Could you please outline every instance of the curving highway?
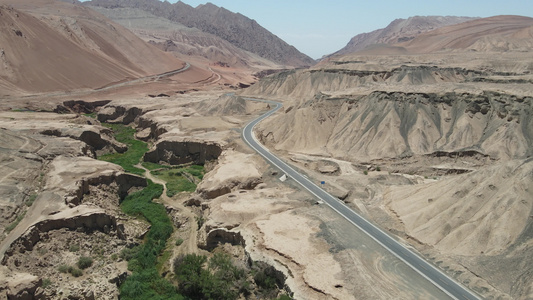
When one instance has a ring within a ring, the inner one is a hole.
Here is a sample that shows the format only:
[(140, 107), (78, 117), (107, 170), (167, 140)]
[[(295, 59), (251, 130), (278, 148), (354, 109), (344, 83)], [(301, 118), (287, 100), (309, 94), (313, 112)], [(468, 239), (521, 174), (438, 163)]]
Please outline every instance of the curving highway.
[(368, 221), (345, 205), (342, 201), (334, 197), (325, 191), (273, 154), (257, 140), (253, 132), (254, 126), (266, 118), (273, 114), (282, 107), (281, 103), (273, 101), (248, 98), (244, 98), (247, 100), (256, 101), (267, 103), (274, 108), (250, 122), (243, 128), (242, 137), (245, 142), (268, 161), (283, 172), (290, 178), (307, 190), (312, 194), (325, 203), (340, 215), (364, 232), (402, 261), (453, 299), (463, 300), (479, 300), (481, 298), (445, 274), (440, 270), (425, 260), (419, 255), (407, 248), (388, 234)]

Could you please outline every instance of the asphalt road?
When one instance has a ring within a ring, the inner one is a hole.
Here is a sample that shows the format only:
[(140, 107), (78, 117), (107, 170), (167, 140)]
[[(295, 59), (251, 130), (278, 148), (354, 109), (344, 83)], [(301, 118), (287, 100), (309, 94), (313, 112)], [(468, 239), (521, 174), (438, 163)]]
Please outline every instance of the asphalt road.
[(449, 277), (436, 267), (426, 261), (420, 256), (400, 243), (391, 236), (368, 221), (345, 205), (342, 201), (326, 192), (314, 183), (295, 170), (289, 165), (274, 155), (258, 141), (253, 133), (254, 126), (280, 109), (282, 104), (274, 101), (246, 98), (246, 100), (258, 101), (268, 103), (272, 109), (251, 122), (244, 127), (242, 134), (244, 141), (268, 161), (287, 175), (290, 180), (293, 180), (326, 204), (343, 217), (368, 235), (402, 261), (453, 299), (457, 299), (461, 300), (466, 299), (472, 300), (481, 298)]

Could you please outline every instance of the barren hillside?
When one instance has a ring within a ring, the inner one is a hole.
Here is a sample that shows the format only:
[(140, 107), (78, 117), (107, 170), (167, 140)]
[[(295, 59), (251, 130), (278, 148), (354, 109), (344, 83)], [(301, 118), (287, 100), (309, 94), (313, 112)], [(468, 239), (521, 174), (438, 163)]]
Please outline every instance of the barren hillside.
[(533, 43), (533, 18), (517, 16), (494, 16), (496, 17), (485, 18), (445, 27), (425, 33), (408, 42), (398, 44), (398, 46), (404, 47), (413, 53), (431, 53), (437, 51), (454, 51), (463, 50), (483, 52), (503, 52), (507, 51), (528, 52), (531, 50)]
[(194, 8), (180, 1), (176, 3), (162, 2), (155, 0), (137, 0), (133, 1), (129, 0), (125, 1), (121, 0), (93, 0), (85, 3), (86, 5), (99, 6), (110, 8), (125, 7), (142, 9), (160, 17), (192, 27), (198, 28), (204, 32), (215, 35), (227, 41), (237, 47), (256, 54), (267, 59), (283, 65), (298, 67), (314, 65), (314, 60), (304, 54), (300, 53), (296, 48), (288, 44), (261, 26), (254, 20), (252, 20), (240, 14), (231, 12), (222, 7), (218, 7), (210, 3)]
[(77, 5), (54, 1), (27, 1), (6, 1), (11, 6), (2, 6), (0, 18), (1, 25), (0, 40), (2, 47), (1, 58), (3, 66), (0, 75), (3, 94), (9, 94), (15, 92), (41, 92), (60, 91), (84, 88), (97, 88), (112, 82), (166, 72), (183, 67), (184, 63), (175, 58), (144, 42), (129, 31), (87, 8)]
[(347, 54), (359, 51), (376, 44), (394, 44), (411, 40), (422, 33), (434, 30), (438, 28), (469, 21), (475, 19), (470, 17), (436, 16), (415, 16), (407, 19), (397, 19), (390, 23), (387, 27), (367, 33), (359, 34), (353, 37), (345, 47), (329, 56)]
[(88, 6), (91, 8), (129, 29), (144, 40), (167, 52), (171, 52), (181, 59), (189, 61), (193, 60), (200, 61), (215, 66), (229, 68), (240, 68), (256, 72), (262, 69), (270, 69), (281, 68), (283, 67), (275, 63), (250, 52), (241, 49), (223, 39), (212, 34), (206, 33), (196, 28), (192, 28), (149, 13), (140, 9), (132, 8), (108, 8), (97, 6)]

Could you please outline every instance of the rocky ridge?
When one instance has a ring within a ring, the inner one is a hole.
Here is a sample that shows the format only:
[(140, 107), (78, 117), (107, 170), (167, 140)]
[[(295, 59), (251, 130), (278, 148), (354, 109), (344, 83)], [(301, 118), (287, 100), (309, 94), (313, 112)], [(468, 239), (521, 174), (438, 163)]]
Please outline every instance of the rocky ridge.
[(182, 2), (171, 4), (167, 2), (161, 2), (154, 0), (140, 0), (132, 1), (110, 0), (93, 0), (85, 3), (85, 5), (100, 6), (108, 8), (127, 7), (145, 10), (159, 17), (163, 17), (175, 22), (177, 22), (189, 27), (194, 27), (206, 32), (217, 36), (240, 48), (251, 52), (265, 58), (283, 65), (298, 67), (308, 66), (314, 64), (314, 60), (307, 56), (301, 53), (295, 48), (289, 45), (252, 20), (240, 14), (231, 12), (222, 7), (218, 7), (210, 3), (194, 8)]
[(205, 32), (197, 28), (189, 27), (162, 17), (158, 17), (147, 11), (135, 8), (123, 7), (108, 8), (99, 6), (88, 6), (92, 9), (106, 16), (116, 22), (127, 28), (146, 41), (166, 52), (170, 52), (179, 58), (186, 61), (197, 60), (218, 68), (222, 70), (227, 69), (251, 69), (249, 70), (277, 69), (282, 68), (279, 64), (242, 49), (219, 37), (213, 34)]

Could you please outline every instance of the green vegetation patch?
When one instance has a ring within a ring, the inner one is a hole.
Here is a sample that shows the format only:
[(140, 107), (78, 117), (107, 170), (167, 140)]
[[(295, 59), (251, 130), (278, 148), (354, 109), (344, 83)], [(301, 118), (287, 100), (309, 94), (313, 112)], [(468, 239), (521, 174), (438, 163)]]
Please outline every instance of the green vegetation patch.
[(158, 256), (162, 254), (166, 246), (166, 242), (173, 232), (172, 224), (163, 205), (151, 201), (157, 198), (162, 194), (163, 187), (148, 180), (148, 186), (142, 190), (128, 195), (121, 204), (121, 209), (128, 214), (146, 219), (152, 225), (147, 235), (144, 244), (122, 252), (121, 257), (128, 258), (128, 268), (134, 273), (120, 286), (121, 299), (183, 299), (183, 297), (177, 293), (176, 287), (165, 279), (161, 277), (157, 269), (158, 261)]
[(234, 266), (228, 254), (218, 252), (208, 261), (206, 256), (193, 254), (178, 257), (174, 262), (174, 266), (175, 272), (178, 277), (180, 290), (183, 294), (193, 299), (238, 299), (240, 294), (246, 295), (250, 295), (250, 283), (246, 279), (246, 273), (244, 269)]
[(80, 246), (77, 244), (71, 244), (69, 247), (69, 251), (72, 252), (78, 252), (80, 250)]
[(87, 113), (83, 114), (84, 116), (89, 117), (95, 119), (97, 118), (97, 113), (95, 112), (91, 112), (93, 113)]
[(191, 179), (196, 178), (197, 181), (201, 181), (205, 172), (204, 167), (199, 165), (192, 165), (192, 166), (176, 168), (168, 169), (169, 168), (162, 169), (158, 169), (152, 172), (153, 175), (158, 177), (166, 182), (167, 190), (167, 196), (171, 197), (183, 191), (190, 192), (195, 192), (197, 185), (193, 182), (191, 182)]
[[(236, 266), (228, 254), (220, 252), (216, 252), (210, 259), (203, 255), (191, 254), (179, 256), (174, 262), (174, 271), (179, 281), (179, 286), (180, 292), (191, 299), (221, 299), (228, 300), (248, 298), (270, 299), (274, 299), (284, 284), (270, 269), (274, 269), (264, 264), (256, 264), (251, 270)], [(252, 296), (254, 282), (259, 289), (257, 295)], [(292, 299), (288, 295), (279, 299)]]
[(25, 201), (26, 206), (31, 207), (36, 199), (38, 195), (35, 193), (31, 193), (33, 194), (30, 194), (26, 202)]
[(48, 278), (44, 278), (42, 281), (42, 288), (46, 289), (52, 285), (52, 281)]
[(138, 164), (145, 152), (148, 152), (148, 146), (145, 142), (137, 140), (134, 137), (136, 130), (133, 128), (120, 124), (112, 124), (102, 123), (102, 125), (113, 130), (116, 140), (127, 145), (129, 149), (123, 153), (115, 153), (103, 155), (98, 158), (101, 160), (106, 161), (120, 165), (127, 172), (139, 175), (144, 175), (144, 170), (134, 167), (134, 165)]
[(79, 277), (83, 275), (83, 271), (77, 268), (72, 268), (70, 271), (71, 275), (73, 275), (75, 277)]
[(90, 257), (89, 257), (84, 256), (80, 257), (77, 263), (77, 266), (81, 269), (85, 269), (91, 267), (93, 263), (93, 259)]
[(204, 166), (200, 165), (192, 165), (188, 167), (184, 169), (184, 171), (196, 177), (200, 180), (202, 180), (205, 173), (205, 169)]
[(16, 219), (10, 224), (5, 228), (5, 232), (9, 233), (10, 232), (21, 222), (25, 215), (25, 212), (21, 213), (23, 214), (18, 215)]
[(58, 271), (62, 273), (69, 273), (75, 277), (79, 277), (83, 275), (83, 271), (79, 269), (72, 266), (64, 265), (65, 264), (58, 266)]

